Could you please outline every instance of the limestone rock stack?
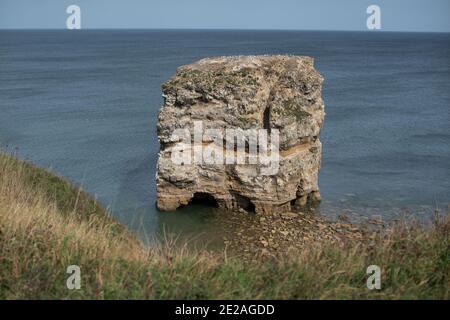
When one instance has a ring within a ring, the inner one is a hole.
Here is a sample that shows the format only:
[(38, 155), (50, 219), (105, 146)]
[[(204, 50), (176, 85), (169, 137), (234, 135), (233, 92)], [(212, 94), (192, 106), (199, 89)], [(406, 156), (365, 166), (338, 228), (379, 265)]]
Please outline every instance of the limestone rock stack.
[[(160, 146), (157, 173), (157, 208), (166, 211), (173, 210), (194, 200), (209, 202), (227, 209), (242, 209), (258, 213), (288, 211), (293, 207), (304, 206), (307, 202), (319, 200), (318, 174), (321, 162), (321, 144), (319, 137), (324, 118), (324, 105), (321, 95), (323, 78), (314, 68), (312, 58), (304, 56), (234, 56), (209, 58), (178, 68), (176, 74), (163, 85), (164, 104), (158, 117), (158, 135)], [(270, 163), (251, 159), (263, 152), (271, 159)], [(264, 142), (258, 132), (267, 132), (267, 143), (254, 147), (254, 141)], [(209, 128), (219, 131), (223, 136), (208, 133)], [(245, 163), (237, 161), (226, 161), (232, 159), (246, 159)], [(206, 161), (208, 155), (216, 162)], [(274, 133), (278, 133), (278, 142), (275, 138)], [(276, 143), (277, 150), (271, 148)], [(276, 158), (269, 157), (276, 154)]]

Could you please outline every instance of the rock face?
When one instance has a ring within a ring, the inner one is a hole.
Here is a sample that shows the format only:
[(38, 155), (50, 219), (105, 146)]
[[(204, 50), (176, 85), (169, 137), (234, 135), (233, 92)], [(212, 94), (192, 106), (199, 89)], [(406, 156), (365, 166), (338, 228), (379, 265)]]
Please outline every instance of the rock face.
[[(322, 77), (314, 68), (312, 58), (304, 56), (235, 56), (203, 59), (195, 63), (178, 68), (175, 76), (163, 84), (164, 104), (160, 112), (158, 122), (158, 134), (160, 145), (157, 174), (157, 206), (160, 210), (169, 211), (196, 200), (208, 202), (227, 209), (241, 209), (256, 213), (288, 211), (294, 207), (304, 206), (310, 201), (319, 201), (318, 173), (321, 161), (321, 144), (319, 137), (324, 117), (324, 105), (321, 97)], [(255, 129), (268, 132), (269, 142), (276, 142), (275, 133), (279, 133), (279, 141), (268, 155), (279, 155), (269, 163), (275, 170), (263, 172), (268, 166), (266, 162), (258, 161), (250, 163), (255, 153), (267, 151), (268, 145), (261, 144), (255, 149), (251, 134), (234, 137), (225, 129), (240, 129), (248, 133)], [(205, 155), (204, 151), (219, 157), (245, 158), (247, 163), (237, 162), (207, 163), (198, 160)], [(223, 133), (223, 138), (207, 133), (207, 129), (216, 129)], [(174, 161), (174, 154), (185, 155), (184, 161)], [(240, 139), (245, 142), (235, 142), (234, 149), (225, 148), (229, 144)], [(201, 130), (202, 136), (196, 135), (194, 129)], [(180, 152), (181, 145), (186, 148)]]

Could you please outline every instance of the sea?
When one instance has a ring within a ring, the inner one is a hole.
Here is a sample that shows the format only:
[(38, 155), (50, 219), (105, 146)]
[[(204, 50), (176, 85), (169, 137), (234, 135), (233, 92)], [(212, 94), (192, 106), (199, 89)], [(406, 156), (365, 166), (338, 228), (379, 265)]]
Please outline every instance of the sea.
[(211, 222), (212, 208), (197, 204), (188, 206), (174, 212), (159, 212), (155, 206), (155, 175), (159, 147), (156, 131), (157, 116), (162, 103), (161, 84), (172, 76), (178, 67), (206, 57), (232, 55), (283, 54), (312, 56), (315, 60), (315, 66), (325, 79), (323, 86), (326, 116), (321, 136), (323, 151), (319, 183), (323, 201), (314, 212), (332, 219), (344, 214), (350, 217), (368, 219), (374, 217), (389, 221), (405, 216), (431, 221), (437, 212), (448, 212), (450, 200), (450, 33), (344, 32), (306, 31), (195, 30), (0, 30), (0, 148), (14, 152), (19, 157), (51, 170), (81, 186), (99, 200), (113, 215), (141, 237), (147, 240), (167, 231), (186, 236), (201, 234), (216, 234), (218, 226)]

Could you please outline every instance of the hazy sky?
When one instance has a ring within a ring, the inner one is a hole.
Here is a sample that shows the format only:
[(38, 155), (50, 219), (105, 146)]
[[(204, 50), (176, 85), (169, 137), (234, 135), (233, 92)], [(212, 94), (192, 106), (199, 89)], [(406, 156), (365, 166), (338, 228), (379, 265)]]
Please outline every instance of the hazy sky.
[(383, 31), (437, 31), (450, 32), (450, 0), (278, 0), (80, 0), (0, 0), (0, 28), (65, 28), (67, 16), (66, 7), (74, 3), (81, 8), (81, 25), (82, 29), (95, 28), (224, 28), (247, 29), (293, 29), (332, 30), (366, 30), (367, 7), (373, 3), (381, 7), (381, 25)]

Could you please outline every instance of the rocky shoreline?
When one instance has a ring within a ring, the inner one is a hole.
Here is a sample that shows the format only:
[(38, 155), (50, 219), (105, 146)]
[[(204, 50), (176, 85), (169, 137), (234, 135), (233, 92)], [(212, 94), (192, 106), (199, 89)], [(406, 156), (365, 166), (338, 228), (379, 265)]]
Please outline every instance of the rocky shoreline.
[(246, 260), (265, 258), (281, 258), (293, 253), (300, 251), (307, 245), (314, 243), (318, 245), (332, 244), (337, 245), (344, 245), (349, 242), (359, 241), (364, 242), (373, 240), (383, 227), (381, 221), (372, 221), (367, 224), (358, 224), (351, 222), (344, 216), (339, 217), (336, 221), (331, 221), (315, 212), (313, 208), (308, 211), (277, 213), (261, 215), (256, 215), (238, 211), (219, 213), (217, 218), (223, 220), (224, 234), (223, 240), (228, 254), (239, 256)]

